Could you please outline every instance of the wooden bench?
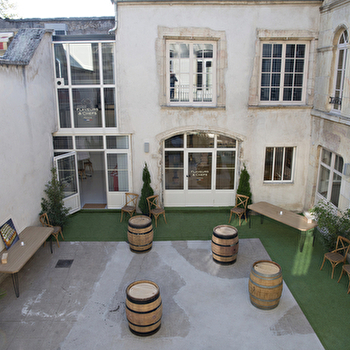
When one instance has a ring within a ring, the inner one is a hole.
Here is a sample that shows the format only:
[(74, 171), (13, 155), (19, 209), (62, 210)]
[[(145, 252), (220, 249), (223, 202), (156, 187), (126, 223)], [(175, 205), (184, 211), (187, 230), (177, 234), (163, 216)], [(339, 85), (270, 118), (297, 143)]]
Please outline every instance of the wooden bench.
[[(4, 273), (11, 274), (14, 288), (16, 296), (19, 297), (19, 288), (18, 273), (21, 269), (36, 252), (52, 233), (54, 228), (46, 227), (41, 227), (31, 226), (26, 228), (21, 232), (19, 236), (19, 240), (8, 250), (5, 249), (0, 252), (0, 258), (4, 252), (8, 253), (7, 260), (7, 264), (0, 264), (0, 273)], [(50, 242), (51, 252), (52, 254), (52, 239)]]
[[(271, 204), (267, 202), (260, 202), (253, 204), (249, 205), (248, 208), (249, 209), (263, 216), (265, 216), (289, 226), (290, 226), (300, 231), (300, 252), (302, 252), (305, 241), (306, 233), (307, 231), (312, 230), (317, 226), (317, 222), (308, 222), (307, 218), (305, 217)], [(249, 228), (251, 225), (251, 220), (249, 220)]]

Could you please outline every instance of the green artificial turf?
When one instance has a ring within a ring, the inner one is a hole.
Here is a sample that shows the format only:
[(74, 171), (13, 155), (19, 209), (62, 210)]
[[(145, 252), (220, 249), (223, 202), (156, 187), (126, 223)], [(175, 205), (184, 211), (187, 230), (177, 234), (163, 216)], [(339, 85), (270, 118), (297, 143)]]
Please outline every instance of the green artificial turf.
[[(259, 238), (273, 261), (277, 262), (282, 268), (283, 278), (326, 350), (348, 349), (349, 345), (348, 335), (349, 331), (349, 325), (348, 321), (350, 305), (350, 297), (347, 293), (348, 279), (346, 275), (337, 283), (341, 270), (341, 266), (336, 267), (334, 279), (331, 279), (331, 268), (328, 261), (321, 272), (320, 268), (325, 250), (317, 238), (313, 247), (312, 231), (307, 233), (303, 252), (299, 252), (299, 243), (300, 235), (298, 231), (290, 227), (265, 218), (262, 225), (259, 216), (252, 216), (251, 229), (245, 221), (239, 227), (237, 218), (230, 223), (238, 229), (239, 239), (250, 238)], [(185, 240), (210, 240), (215, 226), (219, 225), (228, 224), (229, 214), (229, 208), (194, 208), (188, 209), (166, 208), (166, 217), (168, 224), (164, 223), (163, 217), (159, 217), (157, 229), (153, 221), (154, 241)], [(120, 210), (82, 210), (70, 216), (63, 232), (66, 241), (127, 241), (128, 219), (124, 215), (124, 220), (120, 224)]]

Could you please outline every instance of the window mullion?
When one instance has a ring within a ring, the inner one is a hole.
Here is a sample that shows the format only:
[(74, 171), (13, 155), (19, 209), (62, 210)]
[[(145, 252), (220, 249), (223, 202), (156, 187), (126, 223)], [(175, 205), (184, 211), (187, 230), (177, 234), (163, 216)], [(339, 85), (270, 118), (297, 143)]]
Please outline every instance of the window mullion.
[(284, 181), (284, 177), (285, 161), (285, 157), (286, 147), (283, 147), (282, 163), (281, 180)]
[(277, 148), (273, 147), (273, 154), (272, 169), (272, 174), (271, 174), (272, 176), (271, 181), (276, 181), (274, 180), (275, 178), (275, 161), (276, 149)]
[(193, 43), (189, 43), (189, 102), (192, 103), (193, 103), (193, 72), (194, 58), (195, 60), (193, 53)]
[(280, 90), (279, 101), (282, 102), (283, 102), (284, 87), (285, 75), (286, 54), (286, 43), (283, 43), (282, 48), (281, 67), (281, 73), (280, 86)]

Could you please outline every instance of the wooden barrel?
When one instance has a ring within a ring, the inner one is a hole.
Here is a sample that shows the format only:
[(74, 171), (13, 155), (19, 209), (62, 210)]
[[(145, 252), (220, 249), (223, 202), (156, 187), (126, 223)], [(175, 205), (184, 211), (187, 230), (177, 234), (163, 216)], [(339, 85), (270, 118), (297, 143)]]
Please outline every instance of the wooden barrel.
[(127, 288), (126, 293), (126, 314), (130, 330), (135, 334), (145, 336), (153, 334), (158, 331), (161, 325), (162, 309), (162, 302), (158, 285), (152, 281), (144, 280), (131, 283)]
[(262, 260), (254, 263), (251, 269), (249, 280), (249, 291), (251, 303), (258, 308), (267, 310), (272, 309), (278, 306), (282, 292), (283, 286), (282, 268), (277, 263), (270, 261)]
[(217, 262), (223, 264), (233, 264), (236, 260), (238, 252), (239, 243), (238, 236), (238, 232), (236, 228), (229, 225), (219, 225), (214, 228), (212, 236), (212, 240), (211, 244), (213, 259)]
[(131, 250), (137, 252), (145, 252), (151, 249), (153, 240), (153, 232), (152, 221), (150, 217), (142, 215), (138, 215), (130, 218), (128, 226), (128, 240)]

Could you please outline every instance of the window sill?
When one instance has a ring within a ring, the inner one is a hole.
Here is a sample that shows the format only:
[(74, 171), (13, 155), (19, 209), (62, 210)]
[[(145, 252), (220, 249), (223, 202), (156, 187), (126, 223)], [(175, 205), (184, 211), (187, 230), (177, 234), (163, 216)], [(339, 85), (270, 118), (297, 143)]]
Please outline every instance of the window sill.
[(283, 104), (273, 105), (267, 105), (263, 104), (265, 105), (248, 105), (248, 108), (251, 109), (312, 109), (312, 106), (309, 106), (305, 104), (299, 105), (287, 105)]
[(294, 181), (288, 181), (290, 182), (284, 181), (263, 181), (263, 184), (266, 185), (294, 185)]
[(186, 110), (199, 109), (203, 110), (204, 109), (212, 110), (213, 109), (221, 109), (225, 110), (226, 108), (226, 106), (196, 106), (174, 105), (160, 105), (161, 109), (181, 109)]
[(315, 117), (319, 117), (327, 120), (343, 124), (350, 125), (350, 116), (345, 116), (335, 112), (328, 112), (315, 109), (312, 109), (311, 114), (311, 115)]

